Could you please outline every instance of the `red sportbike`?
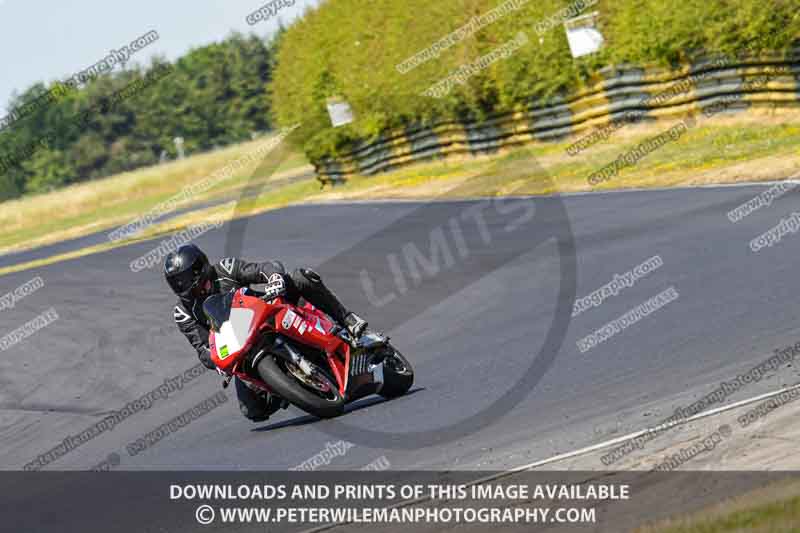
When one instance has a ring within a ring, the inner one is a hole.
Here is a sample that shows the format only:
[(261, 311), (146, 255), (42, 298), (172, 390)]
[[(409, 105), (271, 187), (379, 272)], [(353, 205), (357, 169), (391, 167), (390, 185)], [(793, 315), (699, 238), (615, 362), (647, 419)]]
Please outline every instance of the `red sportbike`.
[(405, 357), (390, 344), (388, 337), (368, 331), (355, 341), (347, 330), (335, 324), (328, 316), (309, 304), (298, 306), (290, 304), (280, 296), (267, 300), (265, 295), (246, 288), (211, 296), (204, 303), (203, 308), (211, 326), (209, 343), (213, 363), (227, 375), (225, 387), (234, 376), (263, 390), (277, 394), (304, 411), (321, 418), (330, 418), (342, 414), (346, 403), (371, 394), (377, 394), (389, 398), (405, 394), (412, 385), (414, 377), (412, 366)]

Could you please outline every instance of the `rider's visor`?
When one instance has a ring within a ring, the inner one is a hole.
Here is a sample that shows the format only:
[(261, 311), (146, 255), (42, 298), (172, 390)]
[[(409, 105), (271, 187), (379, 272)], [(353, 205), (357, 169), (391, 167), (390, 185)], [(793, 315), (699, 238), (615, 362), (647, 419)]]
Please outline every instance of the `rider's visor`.
[(173, 291), (182, 296), (188, 295), (197, 284), (204, 278), (203, 273), (203, 264), (198, 260), (191, 268), (178, 273), (174, 274), (169, 277), (168, 281)]

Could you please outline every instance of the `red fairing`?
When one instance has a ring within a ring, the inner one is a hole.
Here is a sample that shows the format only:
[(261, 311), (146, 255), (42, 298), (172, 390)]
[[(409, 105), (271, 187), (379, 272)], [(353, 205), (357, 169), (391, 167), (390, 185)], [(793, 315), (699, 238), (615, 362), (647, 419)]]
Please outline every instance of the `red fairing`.
[(258, 325), (263, 324), (269, 313), (270, 309), (268, 304), (259, 298), (243, 295), (241, 291), (237, 291), (232, 302), (232, 309), (239, 308), (245, 308), (253, 311), (254, 313), (250, 323), (249, 334), (245, 343), (239, 350), (229, 352), (227, 355), (221, 357), (217, 350), (215, 335), (213, 331), (210, 334), (210, 346), (212, 362), (219, 368), (227, 372), (231, 372), (234, 367), (243, 356), (246, 355), (258, 336), (260, 329)]
[(297, 307), (286, 305), (275, 317), (275, 330), (298, 342), (318, 349), (325, 352), (339, 386), (340, 391), (343, 395), (347, 386), (350, 347), (340, 337), (329, 334), (334, 325), (325, 315), (312, 306)]
[[(350, 352), (350, 346), (337, 336), (329, 334), (334, 325), (325, 315), (310, 305), (299, 307), (287, 303), (281, 298), (266, 302), (259, 298), (245, 295), (241, 289), (235, 293), (231, 307), (231, 312), (236, 309), (247, 309), (253, 311), (246, 340), (240, 349), (234, 351), (229, 347), (217, 346), (216, 334), (212, 331), (209, 338), (212, 362), (219, 368), (264, 389), (269, 390), (266, 384), (238, 371), (238, 367), (264, 331), (275, 331), (297, 342), (323, 351), (326, 355), (340, 390), (343, 395), (347, 387)], [(219, 349), (227, 353), (220, 354)]]

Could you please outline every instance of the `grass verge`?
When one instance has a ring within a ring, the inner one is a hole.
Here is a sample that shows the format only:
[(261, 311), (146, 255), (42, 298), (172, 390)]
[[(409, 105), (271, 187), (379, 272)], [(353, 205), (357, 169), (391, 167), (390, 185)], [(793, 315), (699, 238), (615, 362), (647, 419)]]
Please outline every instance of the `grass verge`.
[[(81, 236), (127, 223), (180, 192), (184, 186), (201, 181), (220, 168), (247, 155), (260, 146), (271, 141), (271, 136), (181, 160), (122, 174), (105, 179), (82, 183), (46, 194), (33, 195), (3, 203), (0, 209), (0, 253), (26, 249)], [(222, 180), (204, 193), (193, 197), (177, 208), (185, 209), (201, 203), (231, 195), (249, 181), (254, 170), (252, 166), (242, 168), (227, 179)], [(253, 176), (256, 180), (268, 181), (281, 179), (287, 172), (296, 171), (306, 166), (307, 162), (301, 154), (291, 153), (273, 175)]]
[[(287, 170), (299, 172), (305, 161), (295, 153), (271, 175), (259, 176), (246, 169), (193, 201), (197, 203), (230, 197), (248, 184), (278, 182), (257, 196), (241, 202), (233, 212), (228, 204), (196, 209), (154, 225), (132, 242), (157, 237), (204, 220), (246, 216), (298, 203), (350, 200), (452, 198), (468, 198), (501, 194), (536, 195), (569, 192), (713, 184), (786, 179), (800, 174), (800, 111), (772, 115), (753, 113), (702, 120), (677, 139), (662, 146), (611, 179), (596, 186), (589, 185), (587, 177), (644, 141), (669, 129), (675, 120), (628, 127), (615, 133), (608, 141), (594, 146), (572, 158), (565, 152), (571, 141), (530, 146), (486, 156), (427, 162), (373, 177), (354, 177), (343, 185), (321, 191), (313, 178), (282, 184)], [(232, 148), (43, 195), (5, 203), (0, 214), (0, 253), (75, 237), (129, 222), (160, 202), (254, 148), (254, 142)], [(121, 243), (106, 243), (83, 250), (0, 269), (0, 275), (113, 248)]]
[(706, 510), (684, 517), (670, 520), (657, 524), (645, 526), (636, 530), (637, 533), (780, 533), (800, 530), (800, 483), (782, 483), (760, 489), (719, 504)]

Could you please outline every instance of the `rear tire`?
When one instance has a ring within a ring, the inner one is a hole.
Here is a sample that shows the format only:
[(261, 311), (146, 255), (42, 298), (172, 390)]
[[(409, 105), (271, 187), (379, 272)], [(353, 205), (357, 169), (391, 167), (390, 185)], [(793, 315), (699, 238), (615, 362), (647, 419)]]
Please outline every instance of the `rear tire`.
[[(279, 366), (273, 357), (267, 356), (258, 363), (257, 371), (263, 381), (279, 395), (302, 410), (320, 418), (331, 418), (341, 415), (344, 410), (345, 402), (335, 385), (331, 392), (334, 398), (328, 399), (324, 398), (308, 389), (292, 376), (286, 374)], [(334, 385), (335, 381), (331, 380)]]
[(413, 384), (414, 380), (414, 373), (413, 368), (409, 361), (397, 350), (389, 344), (388, 349), (390, 353), (384, 358), (383, 367), (384, 384), (379, 393), (382, 396), (388, 399), (395, 398), (406, 394)]

